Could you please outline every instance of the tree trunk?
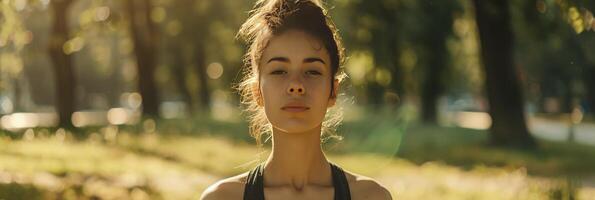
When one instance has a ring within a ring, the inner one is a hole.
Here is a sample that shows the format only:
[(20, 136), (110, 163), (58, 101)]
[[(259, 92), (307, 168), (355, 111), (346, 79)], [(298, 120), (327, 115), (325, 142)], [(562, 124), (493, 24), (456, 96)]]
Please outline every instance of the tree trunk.
[(154, 117), (158, 116), (158, 105), (159, 107), (158, 93), (154, 79), (154, 73), (156, 65), (157, 49), (157, 31), (150, 17), (150, 12), (152, 7), (150, 0), (128, 0), (127, 5), (130, 17), (131, 35), (133, 40), (137, 64), (138, 78), (138, 83), (139, 91), (142, 97), (143, 115)]
[(527, 148), (535, 148), (536, 142), (528, 132), (525, 120), (522, 91), (518, 72), (513, 63), (513, 34), (511, 29), (508, 0), (474, 0), (475, 11), (481, 48), (481, 54), (486, 76), (486, 90), (490, 106), (489, 110), (492, 120), (490, 143), (494, 145)]
[(437, 101), (444, 90), (444, 83), (443, 78), (448, 66), (446, 41), (448, 36), (452, 33), (452, 26), (453, 22), (452, 15), (454, 9), (451, 2), (423, 2), (423, 8), (426, 19), (423, 23), (425, 27), (429, 27), (425, 31), (421, 42), (427, 52), (425, 66), (425, 77), (421, 94), (422, 100), (421, 111), (422, 109), (421, 117), (424, 122), (429, 123), (437, 123)]
[(397, 32), (399, 31), (395, 31), (391, 34), (394, 37), (389, 42), (393, 46), (389, 47), (389, 51), (393, 55), (389, 55), (390, 59), (389, 62), (392, 63), (392, 67), (389, 69), (391, 74), (391, 82), (389, 86), (397, 95), (399, 99), (396, 106), (403, 104), (401, 101), (405, 99), (405, 95), (407, 95), (406, 86), (405, 88), (406, 82), (404, 67), (400, 63), (400, 57), (401, 51), (398, 37), (400, 37)]
[(422, 120), (427, 123), (437, 123), (437, 100), (439, 96), (443, 93), (444, 88), (442, 84), (442, 79), (446, 66), (446, 60), (444, 55), (446, 50), (444, 40), (436, 43), (433, 50), (430, 50), (431, 54), (428, 59), (425, 75), (426, 75), (423, 85), (422, 97), (421, 104), (422, 116)]
[(23, 91), (21, 82), (23, 78), (23, 74), (19, 74), (16, 79), (13, 79), (14, 97), (13, 107), (12, 112), (22, 112), (23, 110)]
[(175, 74), (175, 81), (178, 88), (179, 92), (182, 97), (183, 101), (187, 103), (191, 114), (194, 109), (194, 105), (192, 101), (192, 97), (190, 92), (186, 84), (186, 80), (187, 68), (185, 64), (184, 54), (181, 47), (182, 45), (172, 46), (171, 51), (173, 53), (172, 57), (174, 66), (173, 65), (173, 70)]
[(71, 56), (65, 53), (63, 49), (64, 44), (67, 42), (69, 36), (68, 23), (67, 19), (69, 7), (74, 2), (71, 0), (51, 0), (51, 6), (53, 10), (53, 19), (49, 47), (49, 53), (54, 70), (54, 74), (56, 82), (56, 107), (58, 114), (60, 127), (73, 128), (71, 117), (75, 107), (75, 92), (74, 88), (75, 84), (75, 77), (72, 65), (72, 60)]
[(200, 104), (204, 112), (210, 112), (210, 93), (208, 85), (207, 66), (206, 59), (205, 44), (199, 38), (197, 44), (196, 42), (195, 51), (197, 72), (199, 84), (198, 88)]
[(583, 34), (571, 39), (571, 48), (580, 49), (580, 53), (576, 54), (576, 63), (582, 66), (579, 72), (582, 76), (584, 82), (585, 90), (585, 99), (587, 106), (587, 110), (591, 115), (595, 116), (595, 79), (592, 77), (595, 77), (595, 62), (594, 62), (588, 58), (589, 49), (587, 49), (588, 45), (580, 45), (588, 42), (593, 36)]
[(587, 67), (586, 67), (584, 75), (586, 82), (586, 97), (589, 110), (588, 110), (592, 116), (595, 116), (595, 79), (592, 78), (595, 77), (595, 65), (591, 65)]

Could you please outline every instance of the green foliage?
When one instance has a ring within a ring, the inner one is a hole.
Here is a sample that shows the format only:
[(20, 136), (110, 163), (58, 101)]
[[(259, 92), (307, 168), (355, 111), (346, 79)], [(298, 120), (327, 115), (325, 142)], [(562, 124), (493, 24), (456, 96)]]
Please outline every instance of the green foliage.
[(8, 184), (0, 184), (0, 199), (41, 199), (43, 192), (41, 191), (37, 188), (31, 185), (27, 184), (10, 183)]

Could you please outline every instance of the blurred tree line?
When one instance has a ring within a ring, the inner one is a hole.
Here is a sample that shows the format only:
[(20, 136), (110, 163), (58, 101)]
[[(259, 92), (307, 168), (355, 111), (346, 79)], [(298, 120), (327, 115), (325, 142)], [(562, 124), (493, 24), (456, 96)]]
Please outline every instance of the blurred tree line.
[[(467, 96), (487, 100), (488, 106), (478, 108), (492, 117), (491, 144), (531, 148), (537, 145), (526, 128), (526, 110), (543, 113), (568, 113), (577, 108), (592, 114), (595, 108), (595, 22), (592, 12), (595, 8), (595, 2), (587, 0), (460, 0), (450, 1), (380, 0), (376, 1), (354, 0), (330, 0), (326, 2), (341, 32), (349, 56), (345, 69), (350, 78), (350, 91), (358, 102), (372, 109), (398, 109), (404, 102), (419, 106), (421, 121), (435, 124), (439, 119), (439, 103), (443, 97), (459, 98)], [(0, 113), (7, 114), (18, 112), (56, 111), (60, 126), (73, 128), (72, 114), (80, 110), (105, 110), (118, 107), (141, 109), (145, 117), (163, 117), (163, 108), (175, 107), (179, 113), (192, 114), (219, 112), (223, 101), (235, 106), (238, 100), (231, 87), (238, 77), (245, 45), (234, 39), (239, 26), (247, 17), (254, 1), (212, 0), (3, 0), (0, 4)]]

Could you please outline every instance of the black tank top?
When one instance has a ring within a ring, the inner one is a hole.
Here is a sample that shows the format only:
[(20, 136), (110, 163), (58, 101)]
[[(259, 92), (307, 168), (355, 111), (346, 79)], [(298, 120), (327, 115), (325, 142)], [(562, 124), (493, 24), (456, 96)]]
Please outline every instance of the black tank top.
[[(263, 173), (264, 167), (262, 163), (249, 172), (246, 183), (244, 193), (244, 200), (264, 200), (264, 184)], [(334, 188), (334, 200), (351, 200), (350, 194), (349, 185), (343, 170), (339, 167), (332, 163), (330, 163), (331, 169), (332, 180)]]

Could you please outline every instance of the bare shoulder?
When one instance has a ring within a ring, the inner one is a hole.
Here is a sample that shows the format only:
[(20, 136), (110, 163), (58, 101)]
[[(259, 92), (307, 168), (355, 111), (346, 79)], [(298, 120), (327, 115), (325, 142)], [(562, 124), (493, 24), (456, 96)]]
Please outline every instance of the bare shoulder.
[(206, 189), (202, 194), (200, 200), (218, 200), (222, 199), (226, 200), (228, 199), (232, 200), (237, 199), (243, 199), (243, 194), (244, 188), (248, 172), (242, 174), (221, 180), (213, 184)]
[(371, 178), (351, 172), (345, 171), (346, 177), (349, 183), (350, 191), (353, 200), (357, 200), (361, 199), (380, 200), (392, 200), (392, 197), (390, 193), (387, 188), (377, 181)]

